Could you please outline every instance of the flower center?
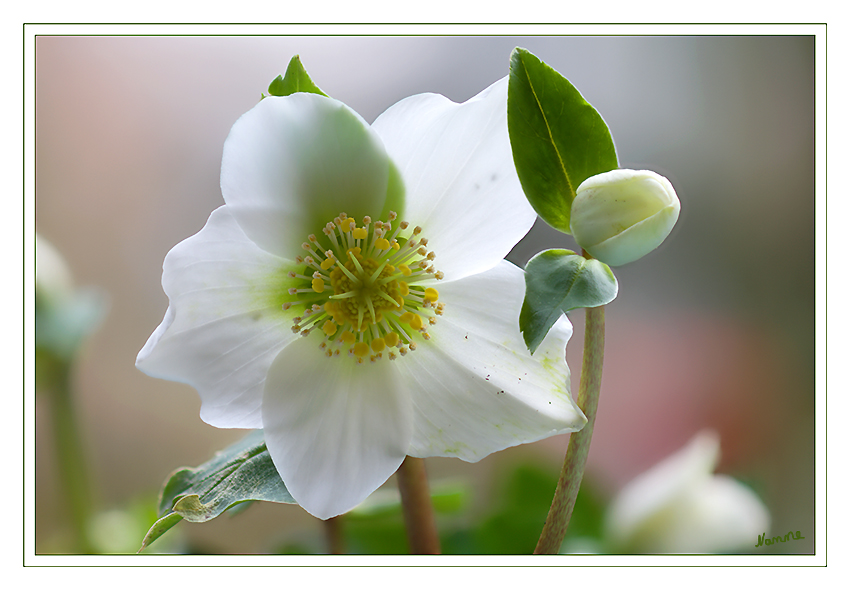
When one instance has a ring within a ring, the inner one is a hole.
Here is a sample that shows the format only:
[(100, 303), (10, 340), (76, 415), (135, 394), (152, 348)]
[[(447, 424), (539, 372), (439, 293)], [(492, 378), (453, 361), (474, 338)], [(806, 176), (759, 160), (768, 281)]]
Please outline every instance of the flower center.
[(443, 273), (433, 268), (435, 253), (427, 250), (428, 239), (420, 237), (422, 229), (416, 226), (410, 233), (406, 221), (396, 223), (397, 215), (390, 211), (388, 223), (365, 217), (362, 226), (358, 228), (355, 220), (342, 213), (323, 228), (323, 239), (311, 234), (302, 246), (309, 254), (295, 259), (297, 263), (306, 265), (303, 275), (290, 271), (290, 277), (303, 280), (303, 286), (290, 288), (288, 293), (297, 297), (283, 305), (284, 310), (299, 305), (304, 305), (303, 315), (294, 318), (292, 330), (306, 337), (318, 329), (323, 337), (320, 347), (329, 359), (345, 353), (362, 364), (368, 357), (373, 363), (385, 357), (391, 360), (415, 350), (417, 339), (430, 339), (426, 326), (436, 324), (437, 316), (443, 314), (444, 304), (438, 302), (438, 290), (419, 283), (443, 278)]

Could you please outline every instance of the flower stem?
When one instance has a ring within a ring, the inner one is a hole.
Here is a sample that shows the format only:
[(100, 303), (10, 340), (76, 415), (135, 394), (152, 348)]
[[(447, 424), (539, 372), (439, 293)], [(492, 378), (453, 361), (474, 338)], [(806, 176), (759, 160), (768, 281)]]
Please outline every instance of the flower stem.
[(71, 387), (71, 364), (59, 362), (55, 368), (55, 380), (51, 389), (51, 398), (50, 403), (54, 442), (60, 480), (70, 519), (75, 553), (93, 553), (89, 540), (86, 528), (91, 515), (91, 498), (82, 437), (79, 430)]
[(325, 533), (328, 553), (336, 555), (344, 554), (344, 539), (342, 531), (342, 515), (327, 519), (324, 523)]
[(601, 384), (604, 348), (604, 333), (605, 325), (604, 306), (586, 308), (586, 315), (583, 358), (578, 398), (577, 403), (587, 418), (587, 424), (580, 432), (571, 433), (562, 469), (550, 509), (534, 554), (557, 554), (563, 541), (573, 510), (582, 479), (589, 450), (596, 414)]
[(416, 554), (440, 554), (440, 549), (439, 539), (435, 523), (433, 510), (425, 467), (423, 459), (407, 456), (402, 463), (396, 474), (411, 553)]

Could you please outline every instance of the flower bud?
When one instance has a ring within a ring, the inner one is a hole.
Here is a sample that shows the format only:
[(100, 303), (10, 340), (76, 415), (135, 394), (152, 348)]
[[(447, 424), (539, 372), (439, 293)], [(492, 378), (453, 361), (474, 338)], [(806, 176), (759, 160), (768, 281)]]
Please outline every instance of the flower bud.
[[(61, 254), (46, 240), (36, 233), (35, 341), (37, 350), (47, 351), (61, 359), (68, 360), (72, 359), (85, 339), (99, 324), (106, 310), (108, 297), (100, 290), (89, 288), (78, 289), (74, 287), (70, 270)], [(39, 375), (46, 381), (46, 373), (40, 372), (43, 367), (45, 371), (51, 370), (52, 365), (48, 363), (41, 368), (37, 362), (37, 380)]]
[(64, 259), (51, 243), (36, 233), (36, 292), (39, 299), (52, 302), (59, 301), (71, 297), (73, 290), (72, 280), (70, 271)]
[(666, 178), (651, 171), (621, 170), (608, 171), (589, 178), (579, 185), (571, 210), (571, 231), (578, 244), (595, 258), (611, 266), (618, 266), (637, 260), (658, 247), (669, 234), (678, 219), (680, 203), (673, 187)]

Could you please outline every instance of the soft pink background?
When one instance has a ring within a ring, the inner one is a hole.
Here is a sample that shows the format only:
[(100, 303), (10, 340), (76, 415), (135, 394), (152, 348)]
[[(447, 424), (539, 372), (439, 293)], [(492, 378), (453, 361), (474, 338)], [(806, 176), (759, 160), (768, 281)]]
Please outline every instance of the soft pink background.
[[(515, 38), (221, 37), (38, 37), (36, 43), (36, 229), (65, 255), (79, 284), (101, 287), (112, 303), (101, 329), (91, 338), (76, 375), (79, 408), (100, 508), (120, 507), (137, 498), (153, 498), (168, 473), (180, 465), (197, 465), (243, 433), (212, 428), (198, 419), (199, 399), (190, 387), (150, 378), (134, 369), (134, 357), (164, 313), (167, 302), (159, 284), (163, 257), (172, 246), (200, 229), (211, 211), (222, 203), (218, 180), (222, 144), (234, 120), (253, 106), (271, 81), (297, 53), (318, 85), (371, 120), (398, 99), (420, 92), (437, 92), (462, 102), (508, 72), (509, 53), (517, 45), (527, 48), (568, 77), (610, 124), (623, 168), (649, 168), (670, 177), (682, 201), (682, 217), (666, 244), (646, 258), (617, 271), (621, 295), (609, 308), (603, 394), (587, 474), (610, 492), (685, 443), (701, 427), (718, 429), (724, 453), (720, 469), (753, 484), (770, 508), (775, 531), (801, 530), (807, 539), (789, 549), (810, 553), (814, 537), (814, 43), (808, 37), (560, 37)], [(271, 539), (320, 534), (319, 524), (295, 506), (259, 505), (236, 518), (177, 527), (205, 551), (246, 553), (266, 551)], [(39, 552), (60, 549), (64, 520), (43, 400), (39, 399), (36, 418), (36, 539)], [(459, 476), (473, 482), (485, 501), (492, 471), (499, 463), (534, 459), (559, 469), (567, 439), (560, 437), (499, 453), (473, 465), (441, 458), (427, 461), (433, 481)], [(538, 226), (509, 258), (519, 264), (546, 247), (575, 247), (570, 238)], [(582, 314), (575, 314), (576, 336), (568, 351), (576, 391), (581, 352)]]

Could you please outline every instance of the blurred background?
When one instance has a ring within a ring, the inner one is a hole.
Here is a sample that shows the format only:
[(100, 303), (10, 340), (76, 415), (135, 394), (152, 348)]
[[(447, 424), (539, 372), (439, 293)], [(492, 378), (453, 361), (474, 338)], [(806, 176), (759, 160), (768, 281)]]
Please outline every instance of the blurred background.
[[(218, 184), (222, 145), (234, 121), (253, 106), (295, 53), (323, 91), (349, 105), (370, 122), (396, 101), (419, 92), (437, 92), (461, 103), (507, 73), (511, 49), (524, 46), (568, 78), (607, 121), (617, 145), (621, 168), (649, 168), (670, 178), (682, 202), (681, 219), (663, 246), (642, 260), (617, 270), (620, 295), (608, 308), (604, 385), (585, 479), (602, 499), (610, 498), (629, 480), (688, 442), (697, 431), (708, 426), (721, 434), (722, 457), (718, 470), (749, 484), (770, 508), (774, 535), (800, 529), (806, 539), (758, 550), (811, 554), (814, 540), (814, 38), (805, 37), (40, 37), (36, 38), (36, 230), (64, 255), (77, 286), (97, 287), (110, 302), (97, 330), (87, 339), (69, 378), (88, 471), (96, 551), (135, 551), (153, 519), (157, 492), (170, 472), (179, 466), (198, 465), (245, 432), (214, 429), (199, 420), (199, 398), (191, 387), (149, 378), (134, 368), (135, 356), (168, 307), (160, 285), (162, 262), (170, 247), (201, 229), (211, 211), (223, 203)], [(202, 552), (254, 553), (322, 538), (322, 525), (295, 505), (257, 504), (236, 517), (225, 516), (204, 525), (181, 523), (158, 542)], [(568, 440), (557, 438), (497, 453), (473, 465), (450, 459), (427, 460), (433, 486), (460, 481), (474, 501), (463, 518), (474, 518), (476, 508), (496, 504), (504, 472), (532, 464), (556, 479)], [(69, 517), (53, 439), (55, 421), (41, 381), (36, 403), (36, 552), (71, 553), (73, 520)], [(542, 248), (577, 248), (570, 238), (539, 223), (508, 257), (520, 266)], [(577, 332), (567, 351), (575, 392), (579, 383), (583, 314), (572, 315)]]

